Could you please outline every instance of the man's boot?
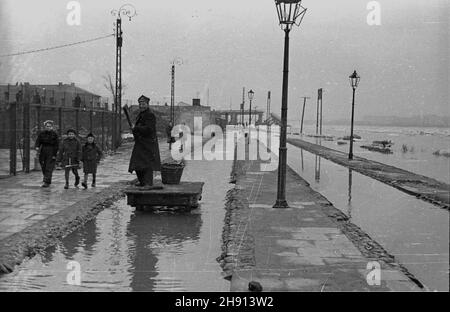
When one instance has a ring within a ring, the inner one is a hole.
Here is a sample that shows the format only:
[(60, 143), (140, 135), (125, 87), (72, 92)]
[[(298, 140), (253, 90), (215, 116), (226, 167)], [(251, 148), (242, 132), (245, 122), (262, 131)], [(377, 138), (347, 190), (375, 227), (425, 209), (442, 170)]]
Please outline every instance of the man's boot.
[(137, 179), (138, 177), (138, 182), (135, 183), (135, 186), (140, 187), (145, 186), (145, 182), (144, 177), (145, 177), (143, 172), (139, 170), (140, 171), (136, 171)]
[(76, 175), (75, 180), (74, 186), (77, 187), (79, 185), (80, 181), (80, 177), (78, 175), (77, 177)]

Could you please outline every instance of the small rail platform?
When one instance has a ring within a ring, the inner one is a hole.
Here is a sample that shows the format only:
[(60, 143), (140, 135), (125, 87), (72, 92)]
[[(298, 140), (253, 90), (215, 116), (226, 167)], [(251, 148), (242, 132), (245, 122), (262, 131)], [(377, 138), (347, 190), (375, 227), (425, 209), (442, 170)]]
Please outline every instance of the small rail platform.
[(124, 192), (127, 196), (127, 204), (137, 209), (135, 210), (142, 211), (150, 210), (163, 211), (167, 210), (170, 211), (189, 211), (198, 207), (201, 199), (204, 182), (180, 182), (180, 184), (163, 184), (156, 180), (154, 185), (161, 186), (150, 189), (145, 189), (145, 187), (130, 187), (124, 190)]

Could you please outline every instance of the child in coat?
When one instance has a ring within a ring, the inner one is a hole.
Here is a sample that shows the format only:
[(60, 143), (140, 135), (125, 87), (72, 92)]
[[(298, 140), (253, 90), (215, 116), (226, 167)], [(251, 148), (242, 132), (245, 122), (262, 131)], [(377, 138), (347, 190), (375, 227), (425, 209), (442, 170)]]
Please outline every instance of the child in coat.
[(82, 151), (82, 157), (84, 176), (84, 181), (81, 183), (85, 190), (87, 188), (87, 183), (88, 175), (92, 173), (92, 182), (91, 186), (94, 187), (96, 186), (96, 176), (97, 166), (102, 156), (102, 152), (100, 148), (96, 144), (94, 135), (90, 132), (87, 137), (87, 143), (83, 146)]
[(65, 184), (64, 189), (69, 189), (69, 174), (71, 170), (75, 176), (75, 181), (74, 185), (78, 186), (80, 182), (80, 178), (78, 174), (79, 162), (81, 159), (81, 145), (76, 136), (76, 131), (70, 128), (67, 132), (67, 138), (64, 139), (59, 150), (57, 161), (62, 163), (62, 166), (65, 170)]

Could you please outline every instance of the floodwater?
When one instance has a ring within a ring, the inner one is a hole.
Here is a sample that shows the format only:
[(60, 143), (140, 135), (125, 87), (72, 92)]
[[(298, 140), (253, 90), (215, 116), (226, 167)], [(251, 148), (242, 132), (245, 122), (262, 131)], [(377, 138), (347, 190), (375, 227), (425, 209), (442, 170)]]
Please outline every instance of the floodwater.
[[(221, 254), (221, 238), (225, 213), (225, 193), (233, 186), (229, 183), (232, 161), (192, 161), (187, 162), (182, 179), (186, 181), (205, 181), (200, 207), (189, 213), (159, 213), (137, 212), (134, 208), (127, 206), (126, 199), (119, 200), (111, 207), (104, 210), (92, 221), (66, 237), (54, 247), (48, 249), (43, 253), (25, 261), (12, 273), (0, 278), (0, 291), (229, 291), (230, 284), (222, 277), (222, 270), (215, 259)], [(76, 280), (74, 272), (77, 266), (79, 262), (81, 273), (80, 285), (73, 285)]]
[[(438, 150), (448, 150), (450, 147), (450, 128), (404, 127), (385, 127), (363, 126), (356, 126), (354, 133), (360, 135), (362, 139), (354, 143), (354, 154), (358, 156), (390, 165), (412, 172), (429, 177), (433, 178), (445, 183), (450, 184), (450, 158), (442, 156), (437, 156), (432, 153)], [(306, 135), (315, 133), (315, 126), (308, 125), (304, 127), (304, 135), (300, 137), (299, 135), (291, 135), (290, 138), (300, 138), (311, 143), (320, 144), (326, 147), (348, 153), (349, 149), (349, 141), (344, 145), (337, 145), (337, 138), (350, 134), (349, 127), (341, 126), (327, 126), (323, 128), (323, 135), (335, 136), (333, 141), (319, 140), (313, 137), (309, 137)], [(369, 151), (360, 147), (362, 145), (369, 145), (375, 140), (389, 140), (393, 142), (392, 150), (393, 154), (385, 154), (373, 151)], [(292, 132), (299, 133), (299, 129), (293, 128)]]
[(337, 208), (350, 217), (350, 221), (358, 226), (380, 244), (423, 283), (431, 290), (449, 291), (449, 212), (443, 209), (415, 198), (394, 188), (296, 147), (288, 143), (288, 165), (310, 184), (312, 188), (323, 195)]

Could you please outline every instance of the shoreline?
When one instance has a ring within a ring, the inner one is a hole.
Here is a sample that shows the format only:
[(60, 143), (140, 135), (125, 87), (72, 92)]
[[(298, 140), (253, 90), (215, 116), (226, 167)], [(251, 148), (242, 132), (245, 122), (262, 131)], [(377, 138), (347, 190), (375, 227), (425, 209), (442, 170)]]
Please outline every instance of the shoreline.
[[(267, 253), (269, 258), (275, 258), (286, 252), (276, 253), (270, 251), (279, 248), (273, 242), (266, 245), (258, 241), (260, 232), (254, 229), (260, 221), (264, 219), (261, 215), (269, 214), (272, 209), (265, 207), (263, 212), (254, 212), (254, 204), (250, 203), (253, 196), (255, 203), (258, 196), (254, 191), (256, 187), (254, 181), (252, 187), (245, 185), (254, 178), (255, 172), (248, 172), (257, 163), (249, 160), (243, 161), (234, 161), (231, 176), (231, 183), (235, 183), (235, 187), (228, 191), (226, 198), (226, 212), (222, 237), (222, 253), (217, 259), (224, 272), (224, 279), (231, 280), (230, 291), (247, 291), (247, 282), (253, 278), (258, 277), (264, 280), (260, 272), (268, 269), (261, 262), (261, 254)], [(385, 271), (395, 272), (398, 276), (403, 275), (406, 280), (389, 280), (382, 288), (368, 289), (377, 291), (382, 290), (427, 290), (425, 286), (378, 243), (360, 228), (349, 221), (348, 217), (331, 203), (322, 195), (310, 188), (308, 183), (288, 166), (287, 175), (291, 181), (290, 187), (299, 189), (302, 197), (314, 198), (316, 206), (322, 215), (312, 226), (323, 226), (323, 221), (333, 224), (337, 231), (341, 232), (357, 249), (366, 261), (379, 261)], [(277, 187), (272, 180), (274, 173), (268, 174), (262, 173), (257, 175), (261, 178), (258, 188), (262, 186), (265, 192)], [(304, 286), (297, 289), (290, 289), (285, 285), (278, 290), (296, 291), (303, 290), (315, 290)], [(359, 290), (363, 289), (367, 290), (367, 286), (359, 280), (354, 282), (360, 286), (348, 286), (355, 287)], [(355, 277), (349, 273), (347, 276), (336, 277), (338, 283), (341, 278), (344, 285), (350, 276)], [(280, 281), (290, 279), (282, 274), (275, 282), (280, 288)], [(300, 210), (297, 214), (292, 214), (302, 220), (304, 212)], [(291, 273), (305, 267), (301, 264), (295, 269), (288, 269)], [(280, 219), (284, 222), (276, 225), (284, 226), (291, 221)], [(261, 251), (261, 243), (268, 251)], [(270, 180), (264, 182), (263, 177)], [(256, 208), (257, 211), (262, 210), (261, 208)], [(325, 251), (319, 247), (320, 252)], [(309, 253), (306, 249), (302, 252)], [(267, 204), (262, 206), (272, 206)], [(270, 274), (274, 274), (272, 269)]]
[(354, 156), (354, 160), (348, 160), (348, 155), (343, 152), (326, 147), (311, 143), (299, 139), (287, 138), (288, 143), (324, 158), (338, 164), (356, 171), (362, 174), (396, 188), (403, 192), (416, 197), (420, 199), (431, 203), (443, 209), (450, 210), (450, 185), (444, 183), (437, 180), (392, 166), (360, 157)]

